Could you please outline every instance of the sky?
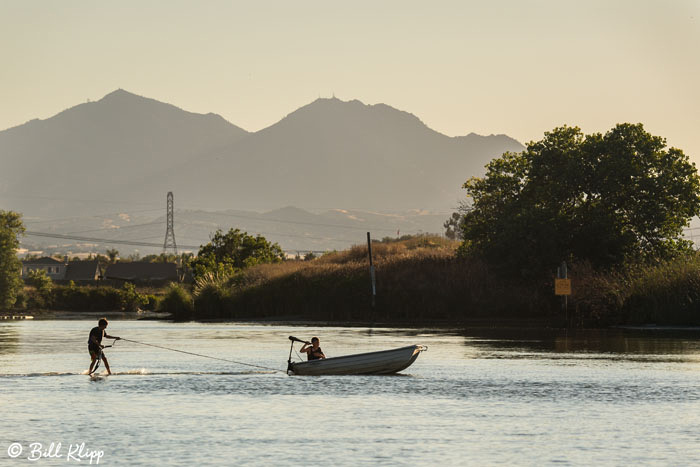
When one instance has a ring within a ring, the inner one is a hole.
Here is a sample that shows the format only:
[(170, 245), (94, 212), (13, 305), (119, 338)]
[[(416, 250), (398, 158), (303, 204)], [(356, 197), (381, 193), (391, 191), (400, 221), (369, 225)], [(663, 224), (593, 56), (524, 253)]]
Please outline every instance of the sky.
[(580, 126), (586, 133), (605, 132), (618, 122), (641, 122), (653, 134), (667, 138), (669, 145), (679, 147), (700, 166), (700, 0), (646, 1), (491, 0), (487, 1), (257, 1), (253, 2), (153, 0), (120, 2), (1, 0), (0, 11), (0, 130), (18, 125), (34, 118), (47, 118), (63, 110), (120, 88), (200, 113), (214, 112), (248, 131), (263, 129), (316, 98), (335, 96), (344, 100), (358, 99), (367, 104), (384, 103), (416, 115), (431, 128), (448, 135), (505, 133), (523, 142), (541, 139), (543, 132), (564, 124)]

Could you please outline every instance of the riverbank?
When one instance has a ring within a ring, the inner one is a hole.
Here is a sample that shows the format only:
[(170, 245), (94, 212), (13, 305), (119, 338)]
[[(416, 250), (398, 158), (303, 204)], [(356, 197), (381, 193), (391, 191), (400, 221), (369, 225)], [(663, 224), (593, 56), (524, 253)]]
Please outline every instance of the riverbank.
[[(455, 253), (458, 243), (438, 237), (423, 236), (401, 241), (373, 243), (376, 295), (373, 301), (366, 246), (358, 246), (309, 261), (288, 261), (251, 267), (233, 276), (207, 275), (193, 285), (175, 284), (159, 289), (140, 289), (128, 284), (119, 289), (104, 287), (53, 286), (48, 291), (26, 286), (22, 305), (8, 314), (23, 313), (55, 319), (78, 319), (85, 316), (122, 316), (126, 319), (173, 319), (179, 321), (231, 321), (329, 323), (336, 325), (438, 326), (442, 327), (459, 326), (569, 328), (604, 328), (612, 326), (700, 326), (700, 258), (696, 255), (654, 265), (629, 265), (622, 271), (596, 271), (586, 264), (569, 265), (573, 293), (568, 300), (568, 307), (563, 309), (561, 298), (554, 295), (553, 277), (528, 282), (499, 274), (482, 260), (459, 258)], [(135, 314), (140, 309), (150, 314)]]
[(4, 321), (23, 320), (27, 319), (32, 320), (76, 320), (93, 319), (97, 320), (103, 317), (108, 319), (129, 320), (165, 320), (172, 319), (172, 315), (166, 312), (144, 311), (135, 311), (137, 312), (115, 310), (101, 311), (77, 311), (55, 310), (27, 310), (22, 312), (8, 313), (0, 313), (0, 321)]
[(696, 255), (653, 265), (628, 265), (623, 271), (596, 271), (586, 264), (570, 265), (573, 292), (565, 309), (561, 297), (554, 296), (553, 277), (528, 281), (499, 274), (482, 260), (459, 258), (455, 253), (458, 244), (438, 237), (423, 236), (401, 241), (372, 244), (376, 270), (376, 295), (372, 304), (370, 275), (366, 247), (358, 246), (310, 261), (297, 261), (254, 266), (231, 278), (211, 276), (201, 281), (191, 292), (181, 287), (171, 290), (170, 308), (176, 320), (266, 320), (294, 316), (313, 322), (347, 323), (352, 322), (373, 323), (380, 322), (398, 326), (445, 324), (459, 326), (479, 322), (489, 326), (528, 325), (559, 328), (601, 328), (623, 325), (700, 326), (700, 258)]

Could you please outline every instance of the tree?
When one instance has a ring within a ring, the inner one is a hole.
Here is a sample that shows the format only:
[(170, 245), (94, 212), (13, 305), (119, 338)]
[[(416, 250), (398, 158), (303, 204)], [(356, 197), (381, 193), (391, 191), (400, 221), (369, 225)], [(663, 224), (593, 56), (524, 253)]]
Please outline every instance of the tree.
[(53, 303), (53, 298), (52, 294), (53, 288), (53, 282), (44, 269), (35, 269), (28, 272), (27, 283), (36, 289), (36, 293), (30, 294), (29, 299), (29, 305), (33, 308), (50, 308)]
[(461, 225), (463, 216), (458, 212), (454, 212), (449, 219), (444, 222), (443, 226), (445, 229), (445, 236), (449, 239), (454, 240), (458, 240), (462, 239)]
[(317, 258), (313, 251), (309, 251), (304, 257), (304, 261), (311, 261)]
[(18, 294), (22, 287), (21, 273), (22, 265), (20, 261), (17, 257), (17, 251), (19, 247), (19, 241), (18, 237), (24, 232), (24, 228), (20, 214), (10, 211), (4, 211), (0, 210), (0, 309), (8, 309), (14, 305)]
[(461, 226), (465, 240), (460, 249), (462, 254), (480, 254), (492, 263), (520, 274), (534, 276), (548, 273), (562, 260), (588, 260), (596, 267), (607, 268), (630, 261), (663, 259), (691, 249), (691, 243), (682, 239), (682, 231), (692, 217), (700, 214), (700, 180), (695, 166), (680, 149), (666, 147), (665, 139), (648, 134), (641, 124), (619, 124), (605, 134), (584, 135), (578, 127), (560, 127), (546, 133), (541, 141), (529, 143), (522, 153), (506, 153), (488, 164), (485, 177), (469, 179), (464, 186), (473, 203), (468, 207)]
[(119, 255), (119, 251), (113, 248), (106, 250), (106, 255), (108, 256), (110, 264), (114, 264)]
[(90, 261), (96, 260), (102, 270), (106, 269), (107, 266), (112, 263), (109, 259), (109, 258), (105, 256), (100, 254), (97, 254), (93, 257), (91, 254), (88, 258), (89, 262)]
[(230, 276), (240, 270), (258, 264), (280, 262), (285, 256), (279, 244), (269, 242), (260, 235), (252, 236), (237, 229), (231, 229), (226, 233), (218, 229), (208, 244), (200, 247), (197, 257), (191, 261), (191, 266), (195, 277), (200, 277), (209, 272), (215, 274), (226, 275)]
[(28, 284), (34, 287), (41, 295), (45, 297), (49, 297), (51, 292), (53, 288), (53, 283), (52, 279), (48, 276), (45, 270), (41, 269), (35, 269), (30, 271), (29, 271), (27, 280)]

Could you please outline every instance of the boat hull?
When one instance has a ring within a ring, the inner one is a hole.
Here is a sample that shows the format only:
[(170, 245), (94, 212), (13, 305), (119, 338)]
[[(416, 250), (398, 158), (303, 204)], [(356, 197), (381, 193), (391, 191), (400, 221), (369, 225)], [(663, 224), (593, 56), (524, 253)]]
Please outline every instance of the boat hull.
[(413, 345), (396, 349), (315, 360), (290, 364), (289, 373), (297, 375), (367, 375), (394, 374), (410, 366), (417, 358), (421, 351), (427, 350), (427, 346)]

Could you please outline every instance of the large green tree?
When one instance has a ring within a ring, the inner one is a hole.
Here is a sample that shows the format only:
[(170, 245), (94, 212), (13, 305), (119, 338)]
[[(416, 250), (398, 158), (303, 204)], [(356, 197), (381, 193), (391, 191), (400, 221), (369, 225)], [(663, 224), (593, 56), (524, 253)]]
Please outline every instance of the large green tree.
[(190, 263), (195, 277), (200, 277), (209, 272), (217, 274), (230, 275), (242, 269), (258, 264), (279, 262), (285, 257), (280, 245), (268, 241), (260, 235), (254, 236), (248, 234), (237, 229), (230, 229), (227, 233), (217, 230), (209, 243), (200, 247), (197, 257)]
[(18, 237), (24, 232), (24, 227), (19, 214), (11, 211), (4, 211), (0, 210), (0, 309), (6, 309), (12, 307), (16, 300), (18, 292), (22, 289), (21, 271), (22, 267), (21, 263), (17, 257), (17, 250), (19, 247), (19, 241)]
[(641, 124), (619, 124), (605, 134), (584, 135), (578, 127), (560, 127), (546, 133), (541, 141), (531, 142), (522, 153), (506, 153), (487, 164), (484, 178), (472, 178), (463, 185), (470, 200), (462, 224), (463, 243), (461, 253), (475, 253), (516, 274), (535, 276), (548, 273), (562, 260), (589, 260), (594, 266), (605, 268), (631, 261), (667, 258), (691, 248), (691, 244), (681, 236), (691, 217), (700, 214), (700, 180), (695, 166), (680, 149), (666, 147), (666, 141), (645, 131)]

